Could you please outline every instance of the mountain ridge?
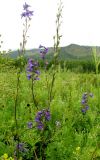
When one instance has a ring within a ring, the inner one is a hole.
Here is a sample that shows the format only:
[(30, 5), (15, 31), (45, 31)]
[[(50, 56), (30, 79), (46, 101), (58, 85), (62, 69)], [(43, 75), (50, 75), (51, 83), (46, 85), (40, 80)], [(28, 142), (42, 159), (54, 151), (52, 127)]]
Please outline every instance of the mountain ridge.
[[(60, 52), (59, 57), (61, 60), (70, 59), (74, 60), (79, 59), (79, 60), (81, 59), (85, 60), (83, 59), (90, 59), (94, 56), (93, 55), (92, 47), (95, 47), (93, 46), (87, 46), (75, 44), (71, 44), (66, 46), (60, 47)], [(39, 49), (35, 48), (34, 49), (30, 49), (26, 50), (25, 57), (29, 58), (30, 57), (37, 59), (39, 59), (40, 58)], [(46, 56), (47, 59), (51, 60), (53, 56), (53, 47), (48, 47), (48, 52)], [(10, 54), (9, 52), (9, 57), (14, 58), (16, 58), (18, 56), (18, 52), (16, 49), (14, 52), (13, 50)], [(98, 46), (96, 46), (97, 50), (97, 56), (99, 56), (100, 58), (100, 47)]]

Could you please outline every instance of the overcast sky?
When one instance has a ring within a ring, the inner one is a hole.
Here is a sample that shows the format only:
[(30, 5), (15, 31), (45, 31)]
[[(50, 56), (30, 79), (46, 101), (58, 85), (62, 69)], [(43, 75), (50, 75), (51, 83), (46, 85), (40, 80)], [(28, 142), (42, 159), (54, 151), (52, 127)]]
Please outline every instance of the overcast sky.
[[(48, 47), (53, 45), (53, 37), (55, 33), (55, 24), (57, 9), (57, 4), (59, 0), (10, 0), (0, 0), (0, 34), (2, 35), (2, 39), (4, 42), (3, 46), (2, 44), (2, 49), (8, 50), (9, 49), (18, 49), (19, 47), (20, 42), (22, 41), (23, 21), (20, 16), (23, 10), (23, 4), (26, 2), (31, 5), (31, 6), (30, 10), (34, 10), (34, 16), (32, 17), (31, 26), (28, 34), (30, 37), (27, 44), (27, 48), (37, 48), (40, 44), (44, 45)], [(61, 46), (65, 46), (70, 44), (73, 43), (83, 45), (93, 45), (100, 46), (100, 0), (62, 0), (64, 6), (63, 11), (63, 16), (62, 20), (63, 22), (61, 28), (61, 34), (63, 35), (61, 41)]]

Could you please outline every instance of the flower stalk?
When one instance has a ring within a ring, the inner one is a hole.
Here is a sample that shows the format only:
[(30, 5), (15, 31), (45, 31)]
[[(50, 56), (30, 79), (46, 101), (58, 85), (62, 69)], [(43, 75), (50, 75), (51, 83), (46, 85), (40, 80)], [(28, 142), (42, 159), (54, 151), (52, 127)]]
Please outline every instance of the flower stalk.
[(52, 77), (51, 82), (50, 89), (48, 97), (50, 98), (48, 98), (49, 100), (49, 107), (54, 96), (53, 95), (53, 90), (56, 77), (58, 62), (58, 58), (60, 51), (60, 46), (59, 48), (60, 42), (60, 38), (61, 40), (62, 35), (60, 35), (60, 31), (61, 23), (62, 13), (63, 5), (61, 0), (60, 1), (58, 8), (58, 12), (56, 18), (56, 35), (52, 38), (54, 38), (54, 57), (52, 67), (52, 71), (53, 69), (52, 73)]

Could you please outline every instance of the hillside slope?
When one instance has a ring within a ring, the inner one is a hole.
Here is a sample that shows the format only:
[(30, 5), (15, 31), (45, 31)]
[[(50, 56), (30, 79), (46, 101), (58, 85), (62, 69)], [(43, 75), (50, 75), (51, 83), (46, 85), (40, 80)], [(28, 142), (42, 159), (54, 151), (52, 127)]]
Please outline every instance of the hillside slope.
[[(63, 47), (61, 47), (59, 58), (62, 60), (68, 59), (69, 60), (80, 60), (84, 59), (83, 60), (87, 59), (87, 60), (92, 58), (93, 56), (92, 50), (92, 46), (82, 46), (74, 44), (70, 44), (70, 45)], [(25, 57), (27, 57), (27, 58), (31, 57), (35, 59), (40, 59), (39, 50), (40, 49), (29, 49), (31, 50), (26, 50)], [(47, 59), (51, 60), (53, 56), (53, 48), (51, 47), (50, 46), (48, 54), (46, 56)], [(10, 57), (15, 58), (18, 56), (18, 51), (11, 51), (13, 52), (9, 54)], [(97, 47), (97, 55), (100, 56), (100, 47)]]

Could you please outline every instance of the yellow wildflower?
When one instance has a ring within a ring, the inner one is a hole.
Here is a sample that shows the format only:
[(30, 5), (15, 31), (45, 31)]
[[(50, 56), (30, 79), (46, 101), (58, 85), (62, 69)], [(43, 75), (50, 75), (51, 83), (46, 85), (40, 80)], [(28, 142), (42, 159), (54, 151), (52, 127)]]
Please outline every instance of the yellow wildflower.
[(7, 159), (8, 158), (8, 154), (6, 152), (3, 156), (4, 159)]
[(76, 147), (76, 150), (77, 152), (80, 151), (80, 147)]

